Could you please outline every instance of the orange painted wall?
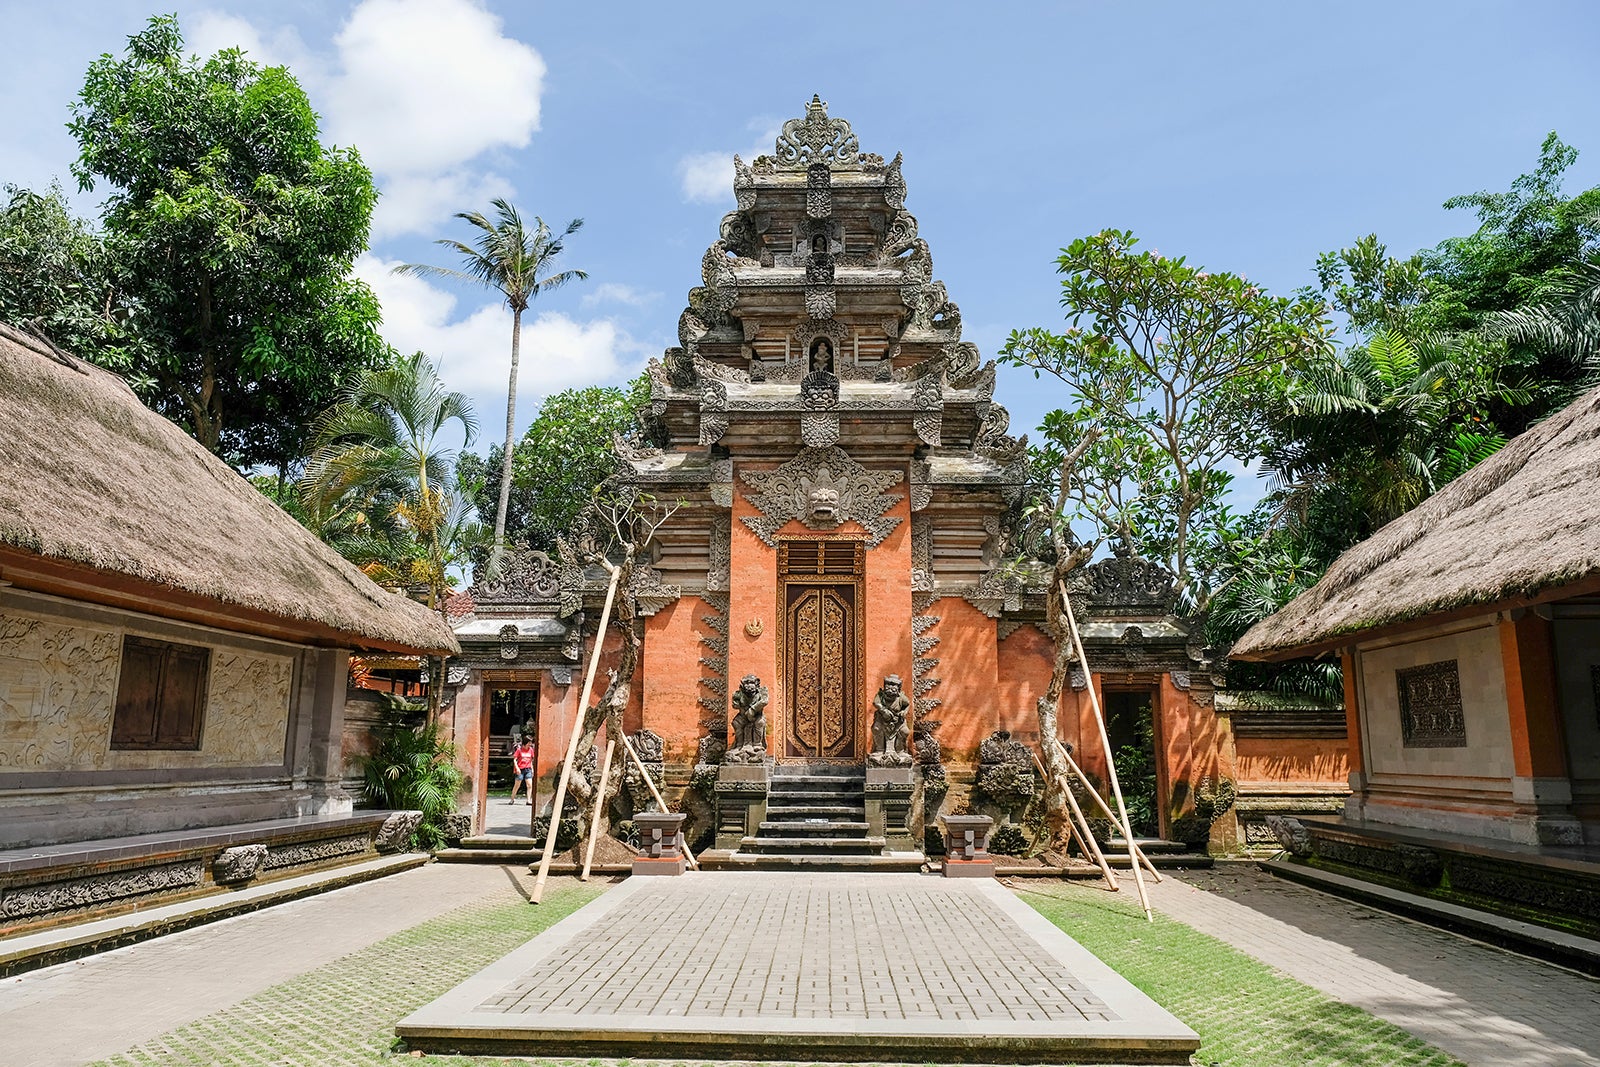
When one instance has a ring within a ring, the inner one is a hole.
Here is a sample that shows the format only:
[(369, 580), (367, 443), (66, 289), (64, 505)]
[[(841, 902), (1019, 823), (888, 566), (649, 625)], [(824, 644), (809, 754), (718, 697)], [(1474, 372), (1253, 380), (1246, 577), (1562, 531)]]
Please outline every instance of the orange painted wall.
[(931, 632), (940, 639), (928, 655), (940, 659), (930, 673), (942, 680), (928, 694), (944, 702), (931, 715), (944, 723), (937, 736), (947, 762), (976, 762), (978, 745), (996, 729), (1012, 729), (1023, 743), (1036, 744), (1038, 731), (1031, 703), (1023, 716), (1004, 700), (1000, 689), (996, 623), (960, 597), (945, 597), (934, 602), (927, 612), (941, 619)]
[[(767, 714), (771, 729), (771, 741), (775, 746), (787, 697), (779, 672), (781, 617), (777, 572), (777, 551), (760, 540), (741, 519), (760, 514), (740, 491), (734, 495), (730, 567), (729, 670), (730, 686), (748, 673), (755, 673), (769, 688), (770, 701)], [(900, 498), (885, 516), (901, 521), (879, 545), (866, 549), (861, 603), (857, 610), (863, 612), (862, 680), (859, 751), (864, 757), (870, 741), (870, 702), (885, 675), (898, 673), (909, 688), (912, 674), (910, 519), (909, 502), (902, 484)], [(778, 531), (778, 537), (861, 539), (866, 533), (860, 525), (849, 521), (833, 531), (814, 531), (793, 520)], [(752, 637), (745, 627), (755, 619), (761, 622), (762, 633)]]
[[(555, 685), (546, 674), (541, 680), (539, 691), (539, 718), (538, 775), (540, 779), (553, 778), (558, 773), (569, 743), (592, 647), (586, 644), (581, 662), (573, 665), (571, 685), (563, 687)], [(608, 629), (589, 702), (592, 707), (603, 694), (608, 683), (608, 669), (614, 666), (622, 640), (614, 620)], [(640, 673), (636, 671), (628, 702), (623, 714), (624, 728), (630, 732), (637, 730), (643, 721)]]
[(1344, 788), (1350, 770), (1347, 743), (1343, 739), (1287, 738), (1240, 738), (1235, 741), (1238, 765), (1238, 784), (1241, 792), (1257, 789), (1299, 785)]
[(664, 739), (666, 761), (686, 763), (693, 762), (703, 730), (700, 724), (709, 715), (698, 702), (701, 696), (714, 697), (713, 691), (698, 684), (705, 671), (699, 661), (713, 652), (701, 642), (701, 635), (716, 634), (701, 618), (714, 610), (700, 597), (685, 595), (646, 619), (644, 651), (637, 676), (639, 696), (642, 703), (643, 725)]
[[(1055, 652), (1054, 642), (1033, 624), (1019, 627), (998, 643), (995, 694), (998, 723), (992, 729), (1009, 728), (1018, 739), (1031, 746), (1038, 744), (1036, 701), (1048, 690)], [(1061, 699), (1058, 717), (1062, 739), (1077, 748), (1079, 731), (1074, 695), (1070, 691)]]

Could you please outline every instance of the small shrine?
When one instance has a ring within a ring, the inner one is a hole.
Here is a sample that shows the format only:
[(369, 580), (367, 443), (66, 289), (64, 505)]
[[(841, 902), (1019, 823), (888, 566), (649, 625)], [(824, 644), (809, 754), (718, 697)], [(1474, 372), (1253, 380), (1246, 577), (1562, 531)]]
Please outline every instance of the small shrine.
[[(631, 583), (644, 641), (625, 725), (661, 739), (669, 792), (701, 788), (707, 824), (689, 831), (727, 853), (917, 854), (943, 813), (998, 804), (977, 788), (985, 745), (996, 737), (1030, 749), (1039, 743), (1035, 704), (1048, 685), (1056, 644), (1045, 628), (1044, 570), (1017, 564), (1028, 448), (995, 398), (996, 365), (962, 336), (961, 312), (935, 274), (932, 252), (908, 209), (902, 160), (862, 151), (852, 127), (814, 96), (803, 116), (784, 123), (772, 154), (733, 162), (736, 205), (702, 259), (702, 284), (689, 292), (673, 346), (651, 364), (647, 440), (618, 443), (620, 485), (674, 504)], [(1213, 700), (1215, 663), (1172, 612), (1172, 580), (1153, 563), (1113, 557), (1076, 573), (1095, 679), (1081, 678), (1062, 701), (1063, 740), (1079, 749), (1086, 772), (1103, 775), (1104, 763), (1084, 689), (1092, 682), (1105, 693), (1113, 728), (1149, 745), (1157, 767), (1159, 824), (1148, 829), (1233, 848), (1238, 749)], [(474, 612), (455, 628), (482, 693), (507, 680), (540, 687), (541, 774), (553, 773), (571, 722), (574, 673), (604, 592), (604, 574), (532, 553), (509, 578), (473, 590)], [(1019, 767), (1016, 788), (1037, 789), (1031, 768)], [(465, 693), (469, 719), (485, 698)]]

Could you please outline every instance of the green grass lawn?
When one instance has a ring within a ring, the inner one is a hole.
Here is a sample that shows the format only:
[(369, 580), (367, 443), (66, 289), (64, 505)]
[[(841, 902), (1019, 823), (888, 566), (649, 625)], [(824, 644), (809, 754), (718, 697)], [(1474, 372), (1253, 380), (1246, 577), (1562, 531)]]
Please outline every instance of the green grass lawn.
[[(393, 1027), (401, 1019), (602, 893), (604, 888), (569, 885), (555, 889), (539, 908), (520, 901), (471, 904), (400, 933), (101, 1062), (108, 1067), (336, 1067), (413, 1062), (396, 1043)], [(1204, 1042), (1195, 1063), (1263, 1067), (1457, 1067), (1459, 1062), (1370, 1014), (1338, 1002), (1185, 925), (1160, 917), (1151, 925), (1128, 903), (1091, 890), (1052, 886), (1022, 898), (1196, 1030)], [(472, 1067), (531, 1063), (492, 1057), (428, 1057), (430, 1062)]]
[(1359, 1008), (1347, 1005), (1287, 976), (1212, 937), (1158, 913), (1150, 924), (1136, 905), (1095, 889), (1054, 888), (1019, 894), (1030, 905), (1195, 1030), (1203, 1040), (1194, 1062), (1225, 1067), (1464, 1067), (1457, 1059)]

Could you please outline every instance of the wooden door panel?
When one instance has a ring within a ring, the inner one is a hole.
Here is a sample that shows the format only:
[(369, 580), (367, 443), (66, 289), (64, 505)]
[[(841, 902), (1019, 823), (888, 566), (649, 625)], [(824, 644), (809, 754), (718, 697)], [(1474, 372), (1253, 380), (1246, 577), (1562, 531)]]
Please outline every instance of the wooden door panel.
[(854, 758), (857, 736), (854, 586), (789, 586), (786, 625), (789, 709), (784, 754), (792, 758)]

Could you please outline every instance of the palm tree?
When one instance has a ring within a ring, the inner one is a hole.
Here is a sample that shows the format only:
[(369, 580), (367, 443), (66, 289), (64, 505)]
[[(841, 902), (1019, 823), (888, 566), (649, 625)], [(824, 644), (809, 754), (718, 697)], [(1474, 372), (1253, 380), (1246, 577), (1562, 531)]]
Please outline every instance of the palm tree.
[(420, 264), (403, 264), (393, 269), (399, 274), (470, 281), (501, 292), (513, 315), (513, 324), (505, 438), (499, 494), (493, 534), (496, 556), (503, 550), (512, 473), (516, 395), (522, 314), (537, 296), (574, 281), (588, 277), (581, 269), (549, 273), (553, 263), (564, 249), (564, 240), (583, 226), (583, 219), (573, 219), (558, 237), (537, 215), (531, 231), (524, 223), (517, 209), (503, 198), (492, 201), (497, 217), (492, 221), (480, 212), (465, 212), (455, 215), (480, 231), (473, 245), (448, 238), (434, 242), (460, 254), (462, 267), (451, 268)]
[(1552, 402), (1552, 408), (1568, 403), (1579, 392), (1600, 383), (1600, 258), (1592, 257), (1577, 261), (1558, 275), (1532, 305), (1514, 310), (1499, 312), (1489, 325), (1490, 335), (1531, 346), (1554, 356), (1563, 363), (1567, 382)]
[[(440, 540), (450, 529), (466, 526), (456, 514), (452, 482), (452, 452), (438, 446), (438, 436), (447, 425), (458, 423), (469, 445), (476, 438), (477, 424), (469, 399), (463, 393), (447, 391), (427, 357), (421, 351), (383, 368), (361, 372), (346, 388), (337, 403), (320, 417), (313, 434), (313, 450), (300, 484), (306, 512), (329, 518), (330, 532), (350, 522), (340, 516), (377, 516), (367, 524), (372, 534), (388, 534), (390, 521), (415, 539), (409, 548), (388, 537), (372, 543), (378, 558), (363, 560), (370, 573), (391, 578), (416, 571), (427, 586), (429, 607), (439, 607), (449, 560), (455, 551)], [(416, 560), (429, 561), (420, 569), (411, 565)]]

